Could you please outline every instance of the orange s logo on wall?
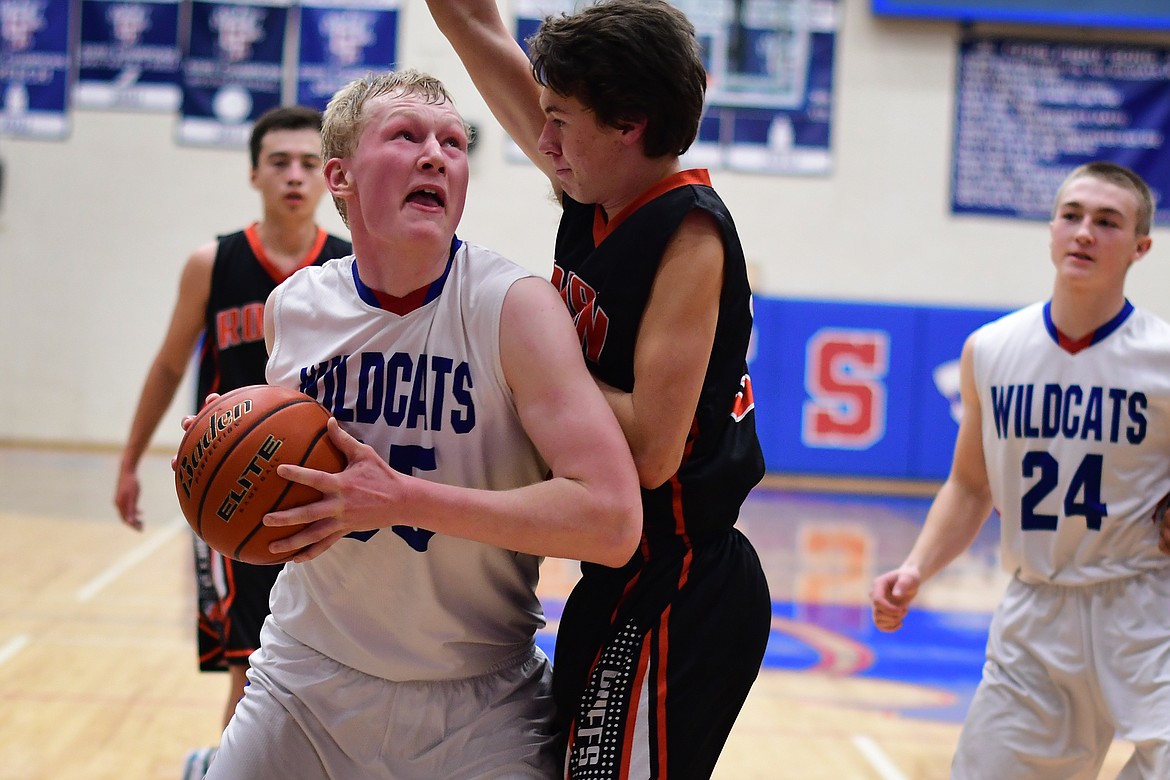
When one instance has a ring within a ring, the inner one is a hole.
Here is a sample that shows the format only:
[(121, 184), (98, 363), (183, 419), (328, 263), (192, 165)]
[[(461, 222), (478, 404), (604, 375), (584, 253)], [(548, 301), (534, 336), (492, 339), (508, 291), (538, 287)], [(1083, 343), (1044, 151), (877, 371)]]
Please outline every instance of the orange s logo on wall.
[(805, 369), (805, 388), (810, 398), (804, 402), (801, 437), (805, 446), (859, 450), (868, 448), (882, 439), (886, 432), (887, 402), (886, 378), (889, 368), (889, 332), (882, 330), (825, 328), (814, 333), (807, 342)]

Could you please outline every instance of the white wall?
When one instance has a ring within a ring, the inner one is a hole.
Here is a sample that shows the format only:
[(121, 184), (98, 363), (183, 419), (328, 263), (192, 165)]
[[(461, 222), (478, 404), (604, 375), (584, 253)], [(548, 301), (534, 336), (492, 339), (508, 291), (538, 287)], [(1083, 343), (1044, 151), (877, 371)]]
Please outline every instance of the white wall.
[[(147, 367), (159, 345), (174, 301), (181, 266), (191, 250), (217, 233), (235, 230), (258, 217), (258, 196), (249, 188), (247, 152), (176, 147), (172, 115), (76, 111), (67, 143), (0, 139), (5, 178), (0, 217), (0, 440), (118, 446), (125, 435)], [(869, 0), (841, 0), (844, 14), (837, 45), (832, 146), (835, 171), (826, 177), (776, 177), (712, 171), (714, 182), (734, 214), (762, 295), (1006, 307), (1045, 297), (1050, 285), (1046, 227), (1041, 223), (951, 215), (948, 208), (957, 24), (872, 18)], [(503, 160), (504, 139), (419, 0), (403, 0), (402, 61), (446, 80), (466, 117), (482, 129), (461, 236), (501, 251), (534, 270), (547, 272), (557, 216), (546, 182), (530, 167)], [(1158, 228), (1153, 253), (1134, 270), (1130, 298), (1169, 319), (1170, 233)], [(1072, 30), (1021, 31), (1043, 36), (1170, 45), (1170, 37)], [(193, 403), (190, 377), (155, 440), (156, 447), (173, 448), (179, 439), (178, 417)], [(327, 198), (319, 215), (326, 228), (345, 234)]]

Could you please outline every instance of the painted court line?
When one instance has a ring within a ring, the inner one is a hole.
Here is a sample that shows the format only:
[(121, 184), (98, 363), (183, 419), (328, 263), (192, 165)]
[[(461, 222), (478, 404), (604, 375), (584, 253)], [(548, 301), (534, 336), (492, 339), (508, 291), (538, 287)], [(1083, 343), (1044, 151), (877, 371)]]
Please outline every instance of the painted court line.
[(31, 640), (28, 635), (17, 635), (2, 645), (0, 645), (0, 666), (4, 663), (17, 654), (29, 644)]
[(855, 735), (850, 739), (853, 743), (883, 780), (907, 780), (907, 778), (880, 748), (872, 738), (862, 735)]
[(188, 527), (186, 521), (179, 517), (121, 558), (80, 589), (75, 596), (78, 602), (88, 602), (108, 585), (124, 573), (150, 556), (182, 530)]

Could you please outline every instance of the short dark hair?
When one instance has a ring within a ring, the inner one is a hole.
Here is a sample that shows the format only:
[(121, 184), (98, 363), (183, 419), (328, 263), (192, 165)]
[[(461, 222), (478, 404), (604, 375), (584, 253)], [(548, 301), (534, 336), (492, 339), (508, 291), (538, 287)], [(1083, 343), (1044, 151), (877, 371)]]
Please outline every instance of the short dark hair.
[(1080, 165), (1071, 171), (1059, 188), (1055, 199), (1054, 210), (1060, 207), (1062, 197), (1069, 184), (1080, 178), (1095, 178), (1114, 185), (1130, 192), (1134, 196), (1137, 207), (1135, 218), (1135, 234), (1140, 237), (1148, 235), (1152, 226), (1155, 208), (1155, 198), (1148, 185), (1142, 177), (1127, 167), (1107, 161), (1093, 161)]
[(602, 0), (575, 13), (549, 17), (527, 41), (534, 76), (539, 83), (557, 93), (578, 99), (594, 113), (599, 124), (622, 128), (632, 121), (645, 119), (644, 152), (649, 158), (683, 154), (696, 139), (708, 82), (693, 24), (684, 13), (664, 0)]
[(318, 109), (297, 105), (279, 107), (268, 110), (257, 119), (251, 131), (250, 142), (251, 163), (253, 168), (258, 168), (261, 147), (264, 136), (274, 130), (287, 130), (312, 129), (320, 132), (322, 125), (322, 114)]

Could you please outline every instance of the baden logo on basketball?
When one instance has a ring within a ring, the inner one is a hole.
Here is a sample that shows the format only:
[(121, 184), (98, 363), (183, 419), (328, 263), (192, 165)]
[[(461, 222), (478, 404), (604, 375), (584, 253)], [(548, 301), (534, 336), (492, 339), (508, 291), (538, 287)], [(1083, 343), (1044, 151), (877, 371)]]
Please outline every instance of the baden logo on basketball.
[(213, 549), (230, 558), (254, 564), (284, 563), (296, 553), (273, 554), (268, 550), (271, 542), (299, 533), (300, 527), (265, 526), (264, 515), (307, 504), (321, 498), (319, 491), (281, 477), (276, 470), (283, 463), (336, 474), (345, 467), (345, 458), (328, 437), (329, 412), (319, 403), (301, 392), (277, 386), (253, 385), (229, 392), (205, 406), (189, 427), (176, 455), (176, 493), (183, 513), (194, 532)]
[(191, 495), (191, 485), (207, 454), (212, 448), (215, 441), (220, 435), (252, 410), (252, 399), (245, 399), (239, 403), (232, 405), (221, 413), (209, 415), (207, 428), (195, 442), (189, 455), (181, 454), (177, 465), (178, 471), (178, 484), (188, 499)]

